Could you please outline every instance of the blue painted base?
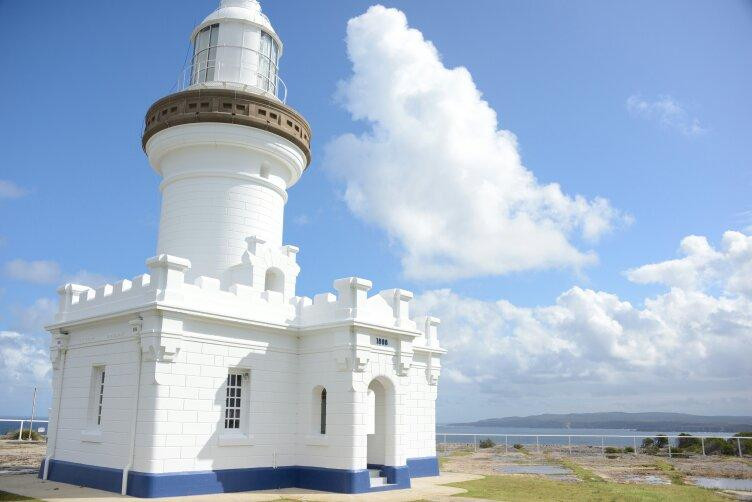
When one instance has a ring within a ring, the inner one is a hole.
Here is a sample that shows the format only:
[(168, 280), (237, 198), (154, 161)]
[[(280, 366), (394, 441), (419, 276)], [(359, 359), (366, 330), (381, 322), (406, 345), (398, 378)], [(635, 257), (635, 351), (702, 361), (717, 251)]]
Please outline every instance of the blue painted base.
[[(269, 467), (174, 473), (152, 473), (130, 472), (128, 476), (128, 495), (146, 498), (264, 490), (295, 487), (315, 490), (344, 493), (359, 493), (410, 488), (411, 469), (407, 466), (379, 466), (381, 472), (387, 479), (388, 486), (371, 488), (368, 469), (352, 470), (336, 469), (302, 466)], [(114, 492), (120, 492), (123, 470), (56, 460), (51, 460), (47, 479)], [(38, 473), (42, 478), (43, 463)]]
[(418, 477), (438, 476), (440, 474), (438, 458), (434, 456), (432, 457), (424, 457), (407, 459), (406, 463), (409, 470), (409, 474), (411, 478)]

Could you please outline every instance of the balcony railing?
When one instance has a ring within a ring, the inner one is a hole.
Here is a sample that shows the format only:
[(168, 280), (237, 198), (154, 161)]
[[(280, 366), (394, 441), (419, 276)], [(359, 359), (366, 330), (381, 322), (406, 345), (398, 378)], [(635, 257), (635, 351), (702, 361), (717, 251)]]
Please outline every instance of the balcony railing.
[[(287, 89), (285, 83), (278, 75), (277, 64), (267, 56), (247, 47), (223, 45), (211, 47), (194, 56), (194, 63), (187, 65), (181, 73), (177, 83), (177, 91), (200, 87), (217, 88), (231, 88), (275, 98), (283, 103), (287, 102)], [(212, 58), (201, 61), (201, 54), (207, 51)]]

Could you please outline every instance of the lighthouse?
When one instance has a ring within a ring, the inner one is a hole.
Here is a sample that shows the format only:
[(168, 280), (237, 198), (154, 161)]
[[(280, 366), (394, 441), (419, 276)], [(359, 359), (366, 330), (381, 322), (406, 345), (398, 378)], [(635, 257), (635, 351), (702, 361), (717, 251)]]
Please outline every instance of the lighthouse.
[(287, 88), (279, 73), (284, 44), (256, 0), (221, 0), (219, 7), (193, 29), (191, 60), (179, 73), (175, 92), (154, 101), (145, 115), (142, 146), (152, 168), (159, 174), (162, 201), (156, 253), (146, 260), (147, 273), (111, 284), (65, 284), (58, 289), (59, 309), (50, 327), (53, 395), (47, 453), (39, 477), (143, 497), (158, 497), (299, 487), (347, 494), (406, 488), (414, 477), (438, 475), (435, 441), (435, 407), (443, 350), (438, 342), (438, 318), (410, 315), (411, 292), (396, 287), (371, 294), (372, 282), (357, 276), (333, 280), (332, 290), (309, 297), (296, 294), (298, 248), (283, 240), (284, 209), (289, 190), (311, 165), (311, 127), (288, 103)]
[(151, 165), (161, 176), (162, 203), (157, 253), (189, 258), (192, 265), (187, 275), (190, 281), (200, 276), (219, 278), (222, 284), (243, 283), (242, 259), (249, 246), (262, 243), (274, 249), (282, 247), (283, 215), (288, 188), (296, 183), (310, 163), (311, 129), (303, 117), (285, 104), (286, 88), (277, 71), (283, 45), (256, 0), (223, 0), (220, 7), (194, 29), (192, 62), (182, 73), (179, 82), (180, 91), (157, 101), (147, 111), (143, 145)]

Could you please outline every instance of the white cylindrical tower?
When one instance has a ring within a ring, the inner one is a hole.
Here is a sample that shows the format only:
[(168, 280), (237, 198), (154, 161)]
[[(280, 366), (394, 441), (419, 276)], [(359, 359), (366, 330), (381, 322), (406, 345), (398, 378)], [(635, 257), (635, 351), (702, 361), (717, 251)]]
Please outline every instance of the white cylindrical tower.
[(162, 177), (162, 203), (157, 252), (187, 258), (193, 263), (187, 277), (190, 281), (199, 276), (215, 277), (228, 285), (233, 267), (240, 264), (250, 237), (276, 247), (282, 246), (283, 214), (288, 188), (298, 180), (310, 162), (310, 129), (305, 119), (284, 103), (283, 87), (277, 73), (281, 42), (255, 0), (222, 0), (220, 7), (197, 26), (192, 35), (194, 47), (192, 62), (183, 73), (179, 91), (155, 102), (146, 114), (143, 146), (152, 166)]

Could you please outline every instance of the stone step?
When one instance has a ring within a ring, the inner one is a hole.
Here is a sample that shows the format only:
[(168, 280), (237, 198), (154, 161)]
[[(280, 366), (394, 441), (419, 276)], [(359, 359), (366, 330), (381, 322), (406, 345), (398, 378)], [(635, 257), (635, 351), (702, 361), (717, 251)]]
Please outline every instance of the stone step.
[(386, 477), (371, 477), (370, 480), (370, 488), (386, 486), (388, 485)]
[(374, 478), (381, 477), (381, 474), (379, 469), (368, 469), (370, 478)]

